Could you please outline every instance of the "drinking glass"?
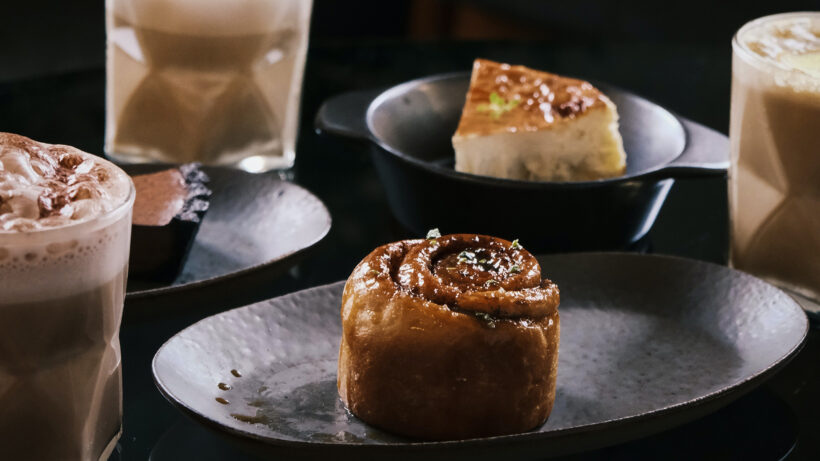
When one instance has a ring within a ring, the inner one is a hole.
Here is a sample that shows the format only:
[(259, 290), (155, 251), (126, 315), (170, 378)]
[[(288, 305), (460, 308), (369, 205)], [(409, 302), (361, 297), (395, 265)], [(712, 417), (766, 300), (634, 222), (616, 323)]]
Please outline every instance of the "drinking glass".
[(820, 300), (820, 13), (789, 13), (760, 18), (745, 25), (738, 31), (733, 41), (732, 86), (730, 135), (731, 145), (731, 164), (729, 172), (730, 226), (730, 265), (762, 277), (804, 299)]
[(106, 0), (107, 56), (107, 79), (105, 151), (108, 156), (118, 161), (130, 163), (155, 161), (172, 163), (197, 162), (214, 165), (230, 165), (253, 172), (290, 168), (294, 162), (299, 106), (312, 0)]
[(121, 434), (122, 408), (122, 386), (119, 330), (122, 316), (129, 254), (132, 210), (135, 194), (132, 182), (123, 174), (128, 183), (129, 193), (122, 203), (115, 203), (110, 211), (94, 218), (71, 225), (35, 231), (0, 232), (0, 451), (4, 460), (107, 460)]

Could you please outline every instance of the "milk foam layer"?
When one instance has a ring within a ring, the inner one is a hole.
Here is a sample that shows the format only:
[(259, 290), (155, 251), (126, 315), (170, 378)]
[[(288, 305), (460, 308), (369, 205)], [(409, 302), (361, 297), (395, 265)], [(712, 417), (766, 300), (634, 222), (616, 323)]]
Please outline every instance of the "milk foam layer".
[(130, 210), (116, 221), (102, 228), (79, 232), (80, 228), (69, 228), (45, 238), (45, 234), (33, 233), (17, 245), (6, 245), (4, 240), (8, 235), (0, 234), (0, 309), (5, 304), (43, 301), (88, 292), (109, 281), (127, 266), (131, 227)]
[(130, 178), (113, 164), (71, 147), (38, 143), (22, 136), (0, 133), (0, 250), (0, 309), (5, 304), (42, 301), (87, 292), (109, 281), (127, 266), (131, 224), (131, 205), (134, 199)]
[(791, 13), (763, 18), (744, 26), (738, 34), (737, 39), (743, 49), (752, 53), (762, 62), (772, 66), (781, 72), (776, 72), (775, 79), (780, 86), (787, 86), (815, 91), (820, 90), (817, 80), (820, 76), (820, 13)]
[(118, 168), (106, 161), (69, 146), (40, 143), (24, 137), (7, 133), (0, 133), (0, 232), (28, 232), (65, 226), (89, 220), (107, 213), (123, 203), (130, 192), (130, 179)]
[(115, 16), (136, 26), (180, 34), (203, 35), (243, 35), (264, 33), (282, 29), (291, 29), (304, 22), (302, 17), (310, 14), (310, 0), (125, 0), (107, 0), (108, 9), (113, 11)]

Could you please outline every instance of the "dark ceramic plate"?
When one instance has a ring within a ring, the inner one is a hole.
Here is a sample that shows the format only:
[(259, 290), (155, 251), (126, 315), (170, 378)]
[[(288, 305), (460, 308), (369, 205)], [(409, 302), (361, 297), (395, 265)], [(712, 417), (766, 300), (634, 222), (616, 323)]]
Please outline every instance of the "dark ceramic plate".
[[(331, 218), (327, 209), (319, 199), (303, 188), (272, 175), (252, 174), (232, 169), (213, 167), (202, 167), (210, 179), (208, 186), (213, 192), (208, 209), (181, 273), (170, 285), (132, 279), (128, 281), (125, 314), (128, 319), (154, 314), (159, 311), (165, 313), (203, 304), (231, 306), (232, 299), (243, 293), (251, 293), (298, 262), (306, 253), (326, 236), (331, 226)], [(152, 172), (169, 167), (154, 165), (128, 165), (123, 167), (128, 173), (134, 175)]]
[(540, 257), (545, 274), (558, 283), (562, 292), (561, 315), (562, 329), (556, 403), (548, 423), (533, 431), (509, 436), (446, 442), (417, 442), (390, 435), (367, 425), (346, 412), (337, 395), (335, 384), (340, 326), (339, 312), (342, 283), (314, 288), (216, 315), (185, 329), (162, 346), (154, 358), (153, 371), (159, 390), (185, 413), (265, 456), (333, 456), (335, 460), (374, 457), (433, 459), (530, 459), (591, 449), (655, 433), (714, 411), (761, 383), (796, 354), (806, 338), (808, 322), (800, 307), (781, 291), (753, 277), (721, 266), (673, 257), (626, 254), (589, 253)]

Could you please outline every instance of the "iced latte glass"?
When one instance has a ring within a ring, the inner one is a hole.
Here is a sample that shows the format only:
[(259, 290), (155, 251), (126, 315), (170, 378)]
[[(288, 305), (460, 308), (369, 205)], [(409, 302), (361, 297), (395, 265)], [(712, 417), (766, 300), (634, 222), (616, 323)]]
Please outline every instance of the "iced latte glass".
[(121, 433), (122, 402), (119, 333), (125, 291), (134, 191), (130, 178), (112, 163), (67, 146), (42, 144), (20, 136), (0, 132), (0, 453), (3, 460), (107, 460)]
[(207, 164), (232, 165), (253, 172), (290, 168), (294, 161), (300, 96), (312, 0), (106, 0), (107, 60), (106, 154), (120, 162), (158, 161), (176, 163), (196, 161)]
[(762, 277), (800, 296), (815, 300), (820, 299), (820, 13), (788, 13), (761, 18), (747, 24), (738, 31), (733, 42), (731, 121), (731, 165), (729, 173), (729, 189), (731, 224), (730, 265)]

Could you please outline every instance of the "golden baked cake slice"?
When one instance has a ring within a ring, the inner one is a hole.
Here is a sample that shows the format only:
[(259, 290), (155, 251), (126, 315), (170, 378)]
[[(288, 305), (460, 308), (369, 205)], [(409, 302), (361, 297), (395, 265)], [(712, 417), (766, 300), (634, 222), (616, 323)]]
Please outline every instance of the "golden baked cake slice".
[(612, 101), (588, 82), (539, 71), (522, 66), (512, 66), (478, 58), (474, 63), (470, 85), (458, 127), (452, 140), (456, 157), (455, 167), (457, 171), (509, 179), (552, 181), (584, 181), (624, 175), (626, 157), (618, 127), (618, 113)]

